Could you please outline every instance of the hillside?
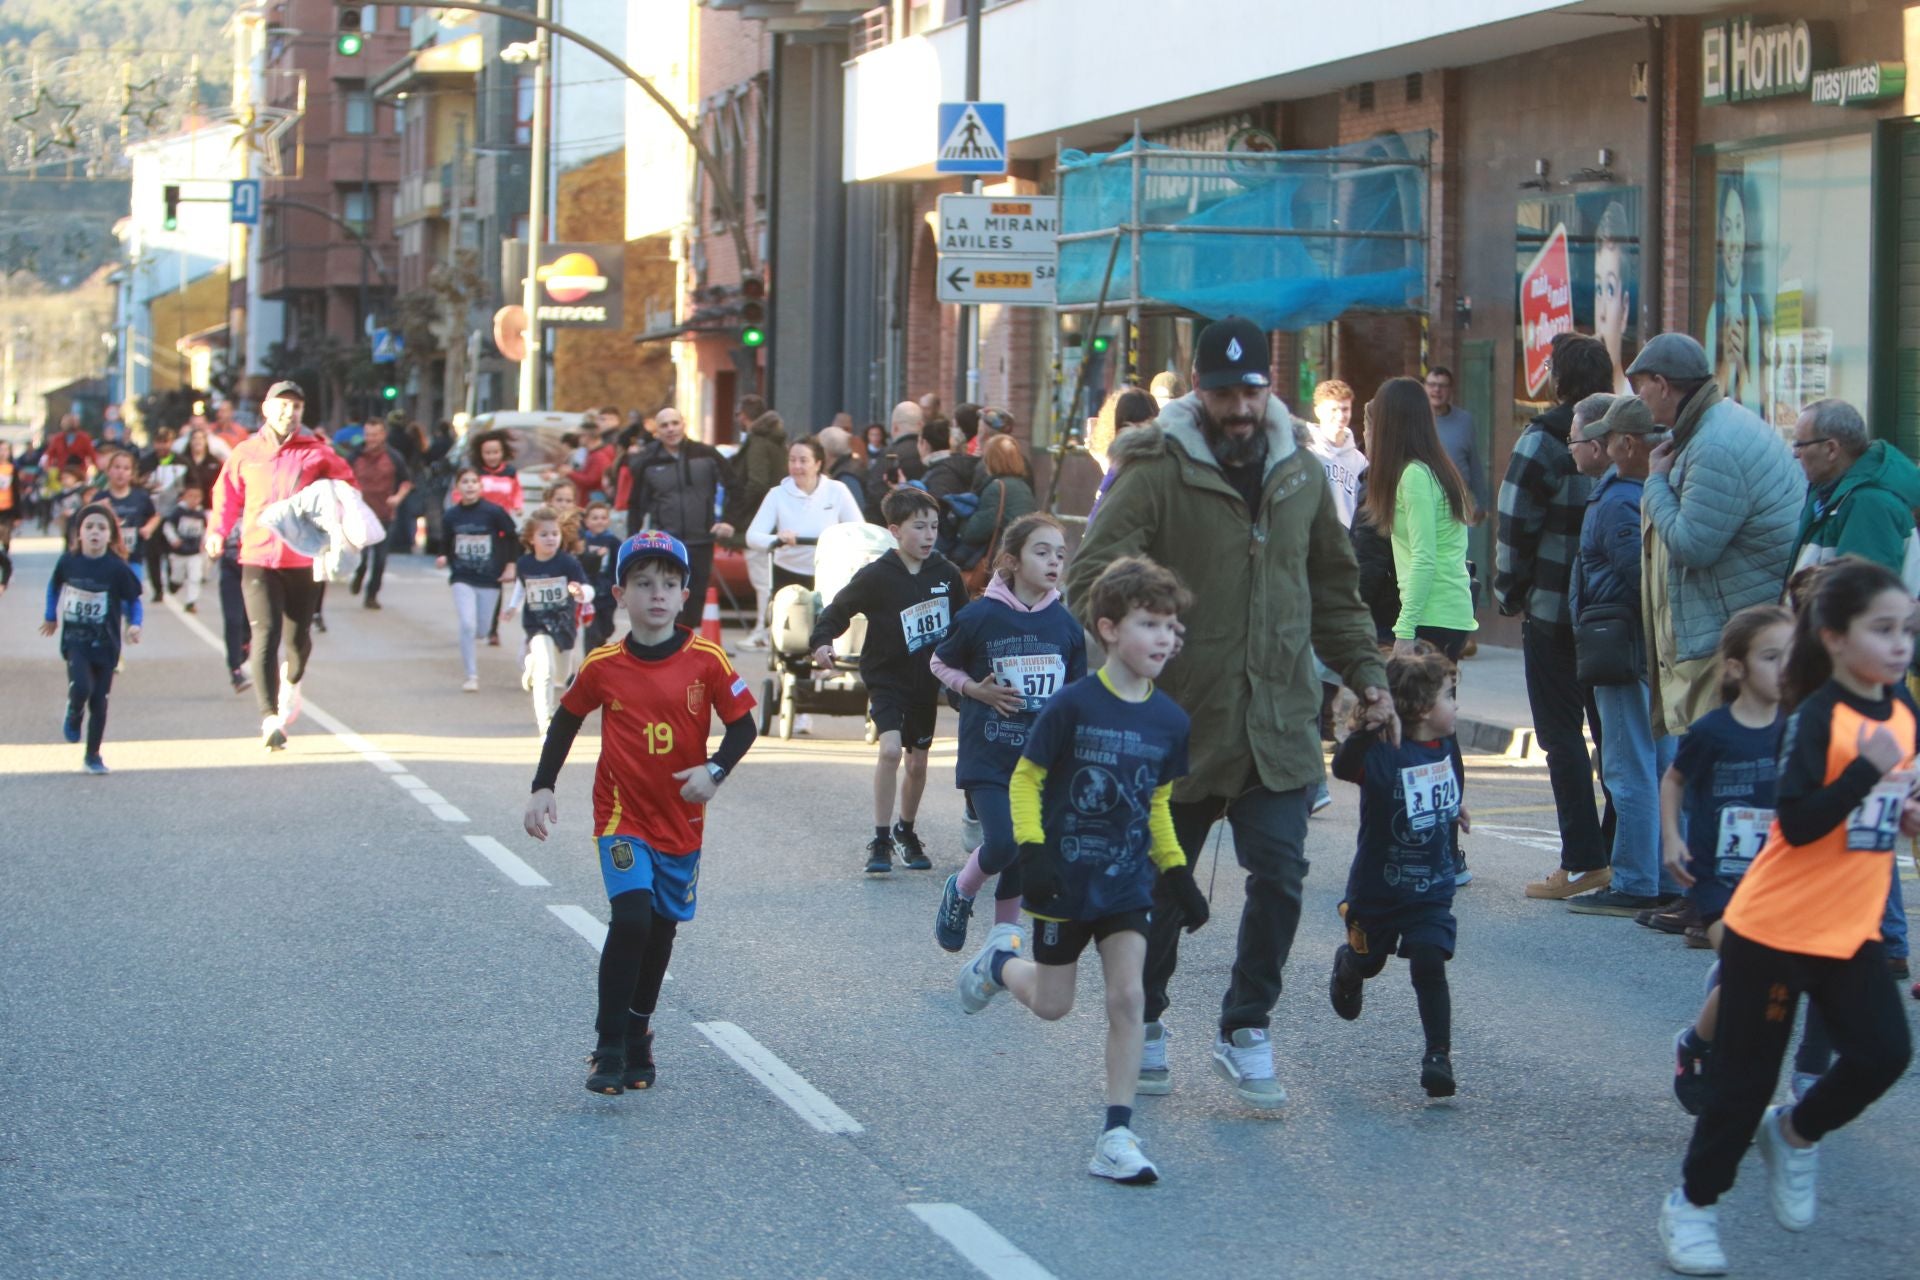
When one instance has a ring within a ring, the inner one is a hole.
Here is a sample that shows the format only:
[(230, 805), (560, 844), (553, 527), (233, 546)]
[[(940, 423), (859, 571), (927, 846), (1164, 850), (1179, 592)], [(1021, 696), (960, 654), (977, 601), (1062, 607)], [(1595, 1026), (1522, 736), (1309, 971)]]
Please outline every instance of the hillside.
[(229, 4), (197, 0), (5, 0), (0, 6), (0, 66), (13, 67), (23, 64), (29, 55), (56, 56), (78, 49), (116, 48), (151, 54), (172, 53), (200, 53), (218, 59), (224, 50), (222, 30), (233, 9)]

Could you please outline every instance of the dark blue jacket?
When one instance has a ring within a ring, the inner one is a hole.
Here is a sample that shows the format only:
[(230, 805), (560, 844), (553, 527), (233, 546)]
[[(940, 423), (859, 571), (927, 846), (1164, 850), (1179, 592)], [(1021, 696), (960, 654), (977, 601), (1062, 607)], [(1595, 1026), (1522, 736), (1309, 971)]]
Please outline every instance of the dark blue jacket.
[(1623, 477), (1611, 468), (1594, 486), (1589, 497), (1586, 517), (1583, 521), (1571, 595), (1573, 615), (1577, 624), (1584, 610), (1600, 605), (1627, 605), (1638, 618), (1641, 604), (1642, 519), (1641, 514), (1642, 480)]

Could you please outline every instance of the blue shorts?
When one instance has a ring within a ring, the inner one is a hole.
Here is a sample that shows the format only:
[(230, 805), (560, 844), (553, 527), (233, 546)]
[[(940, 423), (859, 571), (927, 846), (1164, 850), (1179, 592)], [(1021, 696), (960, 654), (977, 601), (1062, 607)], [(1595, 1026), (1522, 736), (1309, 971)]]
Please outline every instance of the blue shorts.
[(623, 893), (644, 889), (652, 895), (654, 912), (677, 922), (688, 922), (694, 918), (700, 854), (668, 855), (659, 852), (639, 838), (628, 835), (601, 836), (597, 842), (603, 878), (609, 900)]

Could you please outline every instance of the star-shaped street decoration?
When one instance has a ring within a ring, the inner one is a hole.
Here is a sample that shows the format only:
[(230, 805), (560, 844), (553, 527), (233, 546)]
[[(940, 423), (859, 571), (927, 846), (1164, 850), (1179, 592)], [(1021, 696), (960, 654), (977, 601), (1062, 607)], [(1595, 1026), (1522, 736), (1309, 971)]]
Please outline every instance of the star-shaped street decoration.
[(303, 112), (269, 105), (254, 105), (210, 112), (213, 122), (232, 122), (240, 129), (228, 149), (243, 148), (261, 157), (261, 170), (265, 176), (276, 177), (285, 176), (282, 158), (282, 143), (302, 117)]
[(79, 141), (72, 124), (83, 109), (82, 104), (75, 102), (60, 102), (42, 85), (29, 111), (11, 117), (12, 122), (27, 134), (29, 158), (36, 160), (56, 146), (72, 152), (78, 149)]
[(122, 83), (122, 105), (119, 112), (120, 118), (138, 120), (148, 131), (153, 129), (157, 120), (166, 112), (168, 105), (163, 96), (154, 90), (162, 77), (157, 74), (143, 81), (135, 82), (130, 75)]

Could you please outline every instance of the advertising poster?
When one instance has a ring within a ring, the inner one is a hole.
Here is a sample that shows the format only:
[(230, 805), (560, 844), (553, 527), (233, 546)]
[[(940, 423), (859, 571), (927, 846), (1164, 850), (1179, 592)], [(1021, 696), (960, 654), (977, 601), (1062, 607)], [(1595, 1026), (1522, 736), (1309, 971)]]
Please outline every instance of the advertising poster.
[(1715, 179), (1714, 286), (1700, 339), (1707, 352), (1709, 364), (1724, 394), (1766, 418), (1775, 395), (1774, 348), (1782, 335), (1776, 324), (1776, 307), (1784, 300), (1788, 306), (1791, 332), (1784, 336), (1795, 342), (1801, 326), (1802, 289), (1796, 281), (1782, 299), (1773, 276), (1777, 257), (1771, 242), (1779, 229), (1770, 225), (1778, 208), (1778, 169), (1769, 158), (1756, 157), (1737, 169), (1722, 169)]
[[(1516, 270), (1523, 278), (1557, 232), (1564, 232), (1572, 331), (1600, 338), (1614, 359), (1617, 392), (1627, 392), (1624, 371), (1640, 345), (1641, 192), (1638, 186), (1608, 186), (1521, 200), (1517, 211)], [(1518, 397), (1534, 402), (1551, 396), (1547, 379), (1535, 381), (1524, 349), (1528, 338), (1525, 289), (1519, 307), (1521, 356), (1516, 362)]]
[(1572, 291), (1565, 225), (1560, 224), (1555, 229), (1520, 276), (1520, 310), (1522, 337), (1522, 374), (1528, 394), (1536, 397), (1549, 385), (1551, 345), (1555, 336), (1573, 329)]

